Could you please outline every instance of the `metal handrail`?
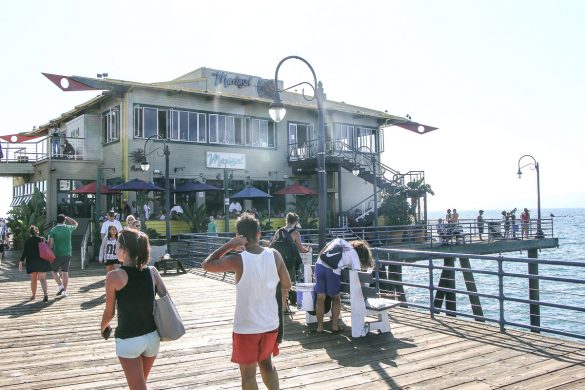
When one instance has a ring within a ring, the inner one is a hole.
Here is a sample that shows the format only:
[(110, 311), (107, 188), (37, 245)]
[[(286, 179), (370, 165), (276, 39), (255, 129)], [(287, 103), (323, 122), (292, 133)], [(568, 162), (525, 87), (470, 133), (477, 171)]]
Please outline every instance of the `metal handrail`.
[[(85, 269), (85, 266), (88, 262), (87, 249), (89, 241), (93, 235), (92, 236), (93, 228), (94, 223), (88, 223), (82, 239), (81, 246), (81, 254), (80, 258), (81, 264), (81, 269)], [(94, 251), (97, 250), (97, 245), (93, 245)]]
[(60, 147), (59, 150), (52, 150), (51, 146), (52, 137), (46, 136), (30, 141), (25, 141), (17, 143), (5, 142), (0, 142), (4, 156), (1, 162), (6, 163), (32, 163), (50, 159), (61, 159), (82, 160), (88, 158), (85, 154), (85, 138), (81, 137), (67, 137), (74, 149), (75, 153), (70, 155), (65, 155)]
[[(498, 324), (503, 332), (507, 328), (517, 328), (581, 339), (585, 339), (585, 329), (582, 325), (585, 317), (585, 308), (582, 304), (582, 290), (585, 283), (585, 262), (467, 254), (463, 252), (439, 252), (402, 249), (374, 248), (376, 261), (375, 272), (378, 291), (386, 292), (390, 288), (403, 293), (401, 298), (409, 308), (428, 310), (432, 318), (439, 313)], [(540, 299), (531, 299), (527, 280), (554, 282), (553, 289), (538, 288)], [(438, 257), (445, 259), (463, 259), (476, 261), (474, 268), (469, 261), (466, 266), (442, 265), (434, 264), (441, 261)], [(399, 257), (415, 253), (429, 259), (410, 262), (395, 260), (382, 260), (385, 256)], [(527, 310), (518, 310), (519, 305), (524, 305), (541, 308), (548, 315), (538, 314), (538, 321), (533, 321), (533, 315)], [(463, 273), (467, 290), (455, 286), (458, 274)], [(531, 274), (528, 267), (520, 269), (524, 265), (537, 265), (541, 268), (537, 274)], [(571, 276), (554, 275), (554, 267), (561, 269)], [(441, 293), (443, 297), (440, 302), (445, 301), (445, 307), (436, 305), (437, 298)], [(469, 306), (465, 305), (466, 310), (459, 307), (469, 296)], [(391, 276), (387, 271), (390, 267), (394, 270)], [(467, 286), (471, 277), (473, 288)], [(476, 312), (479, 303), (481, 315)], [(437, 278), (437, 272), (441, 272), (441, 279)], [(514, 284), (513, 280), (526, 281)], [(562, 295), (556, 291), (562, 287)]]

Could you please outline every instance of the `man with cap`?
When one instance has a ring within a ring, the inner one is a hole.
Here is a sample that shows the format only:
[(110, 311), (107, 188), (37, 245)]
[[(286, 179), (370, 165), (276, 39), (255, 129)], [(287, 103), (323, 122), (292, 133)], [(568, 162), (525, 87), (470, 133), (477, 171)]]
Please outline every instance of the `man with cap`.
[(107, 219), (102, 225), (100, 232), (101, 238), (102, 240), (107, 236), (109, 227), (110, 225), (114, 225), (119, 233), (122, 229), (122, 226), (120, 222), (121, 221), (116, 220), (115, 217), (115, 212), (112, 210), (110, 210), (107, 215)]
[(520, 217), (521, 221), (521, 236), (523, 240), (526, 236), (526, 240), (530, 237), (528, 236), (529, 232), (530, 218), (529, 210), (525, 207), (523, 212), (522, 212)]
[(482, 235), (484, 231), (484, 220), (483, 216), (484, 210), (479, 210), (479, 214), (476, 219), (477, 221), (477, 225), (479, 237), (480, 241), (483, 241)]

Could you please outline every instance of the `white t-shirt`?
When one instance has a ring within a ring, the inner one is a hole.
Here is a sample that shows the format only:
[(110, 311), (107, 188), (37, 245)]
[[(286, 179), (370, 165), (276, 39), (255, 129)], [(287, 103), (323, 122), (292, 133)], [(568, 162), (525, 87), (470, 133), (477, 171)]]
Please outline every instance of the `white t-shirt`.
[(149, 206), (147, 205), (149, 204), (144, 204), (144, 210), (145, 218), (147, 221), (150, 217), (150, 210), (151, 210)]
[(105, 254), (105, 260), (117, 260), (116, 249), (117, 240), (115, 239), (106, 239)]
[(255, 254), (245, 251), (241, 252), (243, 267), (243, 273), (236, 286), (236, 307), (234, 317), (234, 333), (245, 334), (255, 334), (269, 332), (277, 329), (279, 325), (278, 308), (276, 297), (276, 289), (279, 279), (273, 251), (269, 248), (265, 248), (261, 254)]
[(122, 226), (120, 222), (121, 221), (116, 220), (110, 221), (108, 218), (102, 225), (100, 232), (100, 234), (104, 234), (104, 237), (108, 235), (108, 230), (110, 225), (114, 225), (117, 229), (118, 233), (122, 230)]
[[(358, 254), (357, 253), (350, 243), (340, 238), (336, 238), (329, 243), (326, 247), (324, 252), (328, 251), (337, 245), (341, 245), (343, 253), (337, 269), (333, 269), (333, 272), (341, 276), (341, 269), (345, 268), (349, 268), (353, 270), (360, 270), (361, 266)], [(324, 266), (331, 269), (328, 265), (319, 258), (316, 263)]]
[(175, 206), (171, 208), (170, 212), (172, 213), (174, 211), (178, 213), (183, 213), (183, 210), (181, 206), (179, 205), (175, 205)]
[(242, 207), (239, 202), (232, 202), (229, 206), (228, 211), (231, 212), (235, 212), (239, 213), (242, 211)]

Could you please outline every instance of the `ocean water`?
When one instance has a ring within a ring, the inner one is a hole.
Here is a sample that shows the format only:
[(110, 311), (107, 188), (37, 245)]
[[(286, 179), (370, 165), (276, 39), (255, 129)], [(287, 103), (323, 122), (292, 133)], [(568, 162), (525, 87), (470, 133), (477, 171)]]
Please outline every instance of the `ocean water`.
[[(543, 220), (553, 214), (554, 237), (559, 238), (559, 247), (539, 251), (538, 258), (544, 260), (560, 260), (585, 263), (585, 209), (542, 209)], [(585, 308), (585, 285), (555, 281), (544, 281), (540, 280), (540, 301), (575, 306)], [(575, 333), (585, 337), (585, 312), (545, 307), (541, 307), (540, 319), (542, 327)], [(585, 268), (561, 266), (539, 265), (539, 275), (552, 276), (585, 280)], [(530, 325), (529, 305), (523, 303), (505, 302), (505, 320)], [(528, 279), (507, 276), (504, 280), (505, 289), (504, 294), (508, 297), (528, 299)], [(498, 278), (490, 275), (474, 274), (477, 290), (482, 293), (498, 295)], [(428, 270), (408, 267), (403, 267), (403, 281), (424, 284), (428, 283)], [(428, 290), (410, 287), (405, 287), (407, 301), (421, 304), (426, 306), (429, 302)], [(480, 298), (484, 316), (497, 319), (499, 315), (499, 304), (497, 299)], [(471, 258), (471, 268), (497, 271), (497, 263), (493, 261), (475, 259)], [(457, 299), (457, 310), (472, 315), (472, 309), (467, 296), (458, 294)], [(523, 263), (504, 263), (504, 271), (522, 274), (527, 274), (527, 265)], [(477, 215), (477, 211), (458, 210), (461, 219), (474, 219)], [(502, 210), (486, 210), (483, 216), (487, 219), (498, 219)], [(527, 251), (503, 253), (503, 257), (527, 258)], [(465, 289), (465, 282), (461, 273), (456, 271), (456, 284), (458, 289)], [(433, 221), (439, 218), (444, 218), (444, 212), (429, 212), (429, 220)], [(433, 274), (436, 285), (440, 277), (440, 269)], [(455, 250), (464, 252), (464, 246), (457, 246)], [(434, 265), (442, 265), (442, 260), (434, 260)], [(536, 218), (536, 210), (532, 210), (531, 217)]]

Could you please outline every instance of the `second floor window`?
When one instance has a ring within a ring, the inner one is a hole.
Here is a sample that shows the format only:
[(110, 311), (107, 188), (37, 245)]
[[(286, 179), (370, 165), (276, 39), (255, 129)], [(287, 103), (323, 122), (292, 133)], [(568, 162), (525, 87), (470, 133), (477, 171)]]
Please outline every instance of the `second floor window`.
[(155, 135), (177, 141), (260, 147), (276, 147), (276, 126), (274, 122), (263, 119), (214, 113), (204, 113), (168, 108), (161, 108), (136, 105), (134, 109), (134, 138), (146, 138)]
[(102, 128), (103, 142), (108, 143), (113, 142), (119, 140), (120, 132), (120, 126), (119, 107), (115, 107), (110, 109), (102, 114)]

